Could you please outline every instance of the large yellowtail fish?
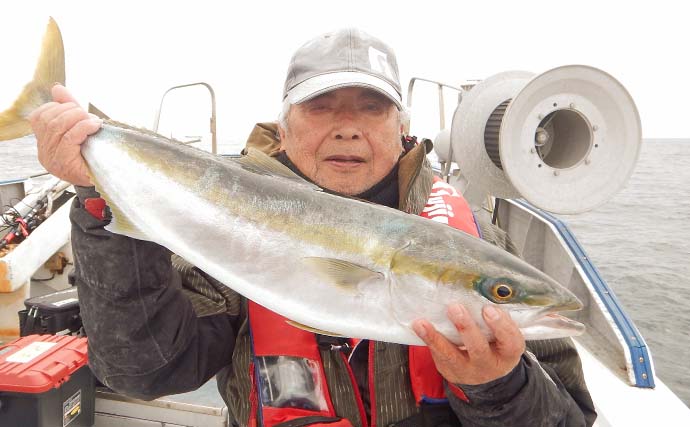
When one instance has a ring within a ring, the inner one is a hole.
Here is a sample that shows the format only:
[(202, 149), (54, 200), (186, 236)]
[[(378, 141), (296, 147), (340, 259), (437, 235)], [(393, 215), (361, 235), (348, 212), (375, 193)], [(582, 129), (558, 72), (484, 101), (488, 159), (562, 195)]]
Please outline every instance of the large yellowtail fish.
[[(113, 219), (106, 229), (135, 238), (153, 241), (170, 249), (246, 297), (290, 319), (293, 325), (322, 333), (407, 344), (423, 345), (410, 326), (415, 319), (425, 318), (452, 341), (461, 345), (461, 338), (445, 314), (449, 303), (462, 303), (490, 337), (481, 315), (482, 305), (498, 304), (514, 318), (526, 339), (546, 339), (581, 334), (585, 326), (556, 314), (561, 311), (581, 309), (581, 304), (574, 295), (531, 265), (488, 243), (447, 226), (389, 208), (326, 193), (260, 152), (253, 151), (240, 160), (228, 160), (169, 140), (159, 135), (106, 120), (101, 129), (83, 144), (82, 152), (97, 188), (112, 210)], [(32, 83), (28, 84), (12, 108), (0, 114), (0, 139), (12, 139), (31, 132), (24, 118), (39, 105), (50, 100), (50, 85), (65, 78), (62, 42), (58, 27), (51, 19), (44, 41), (43, 52)]]

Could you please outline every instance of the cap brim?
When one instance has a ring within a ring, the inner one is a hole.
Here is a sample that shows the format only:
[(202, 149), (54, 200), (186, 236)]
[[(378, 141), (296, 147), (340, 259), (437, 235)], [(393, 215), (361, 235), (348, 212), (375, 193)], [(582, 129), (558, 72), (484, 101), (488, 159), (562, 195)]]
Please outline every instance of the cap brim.
[(401, 96), (393, 86), (387, 82), (377, 77), (367, 74), (359, 72), (350, 71), (348, 72), (337, 72), (318, 75), (308, 79), (292, 88), (288, 93), (286, 97), (291, 104), (298, 104), (306, 101), (324, 93), (337, 89), (347, 87), (364, 87), (372, 89), (384, 95), (394, 102), (398, 109), (402, 110)]

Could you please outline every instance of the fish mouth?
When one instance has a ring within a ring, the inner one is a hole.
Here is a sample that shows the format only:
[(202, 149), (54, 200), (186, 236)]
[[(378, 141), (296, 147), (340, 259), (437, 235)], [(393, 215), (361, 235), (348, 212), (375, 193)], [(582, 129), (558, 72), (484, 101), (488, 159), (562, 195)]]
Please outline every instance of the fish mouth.
[(552, 311), (550, 308), (547, 312), (543, 311), (539, 314), (526, 326), (520, 328), (526, 340), (537, 339), (544, 339), (561, 338), (582, 335), (586, 329), (585, 325), (577, 321)]

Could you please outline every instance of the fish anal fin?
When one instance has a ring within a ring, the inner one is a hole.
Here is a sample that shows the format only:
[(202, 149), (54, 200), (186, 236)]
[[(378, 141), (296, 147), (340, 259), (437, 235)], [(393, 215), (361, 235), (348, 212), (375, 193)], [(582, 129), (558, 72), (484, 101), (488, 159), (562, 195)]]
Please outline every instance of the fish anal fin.
[(323, 330), (316, 328), (311, 327), (298, 322), (286, 319), (286, 323), (298, 329), (317, 334), (336, 337), (343, 337), (343, 335), (328, 331)]
[(382, 273), (375, 271), (363, 266), (343, 260), (339, 259), (319, 257), (305, 257), (302, 261), (322, 277), (329, 282), (347, 289), (353, 289), (361, 282), (372, 279), (381, 279), (384, 277)]
[(140, 240), (150, 241), (151, 239), (125, 215), (118, 208), (114, 206), (104, 198), (111, 213), (112, 218), (110, 224), (106, 225), (105, 229), (113, 233), (123, 235)]
[(105, 200), (106, 204), (110, 211), (111, 215), (111, 222), (105, 226), (105, 229), (113, 233), (119, 234), (141, 240), (151, 241), (151, 238), (146, 235), (118, 206), (112, 199), (100, 184), (93, 174), (89, 170), (89, 176), (101, 198)]

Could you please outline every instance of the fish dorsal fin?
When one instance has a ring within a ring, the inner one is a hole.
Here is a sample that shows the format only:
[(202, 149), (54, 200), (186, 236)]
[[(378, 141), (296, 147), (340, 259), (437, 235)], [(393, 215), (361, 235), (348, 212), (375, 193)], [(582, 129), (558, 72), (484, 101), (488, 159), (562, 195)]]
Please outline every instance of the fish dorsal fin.
[(32, 81), (26, 85), (11, 107), (4, 111), (0, 112), (0, 141), (19, 138), (31, 134), (32, 130), (26, 118), (31, 112), (41, 105), (52, 100), (51, 89), (55, 82), (65, 84), (64, 47), (60, 31), (55, 21), (50, 18), (43, 40), (42, 48)]
[(317, 334), (336, 337), (343, 337), (343, 335), (311, 327), (298, 322), (286, 319), (286, 323), (298, 329)]
[(373, 279), (381, 279), (384, 277), (382, 273), (375, 271), (363, 266), (343, 260), (331, 258), (315, 257), (305, 257), (302, 261), (328, 282), (347, 289), (353, 289), (360, 283), (366, 280)]
[(89, 103), (88, 106), (88, 113), (92, 114), (102, 119), (110, 119), (110, 117), (108, 116), (93, 104)]
[(280, 177), (309, 187), (316, 191), (322, 191), (321, 188), (307, 181), (295, 173), (277, 160), (254, 148), (248, 148), (247, 154), (235, 160), (238, 163), (246, 170), (259, 174)]

